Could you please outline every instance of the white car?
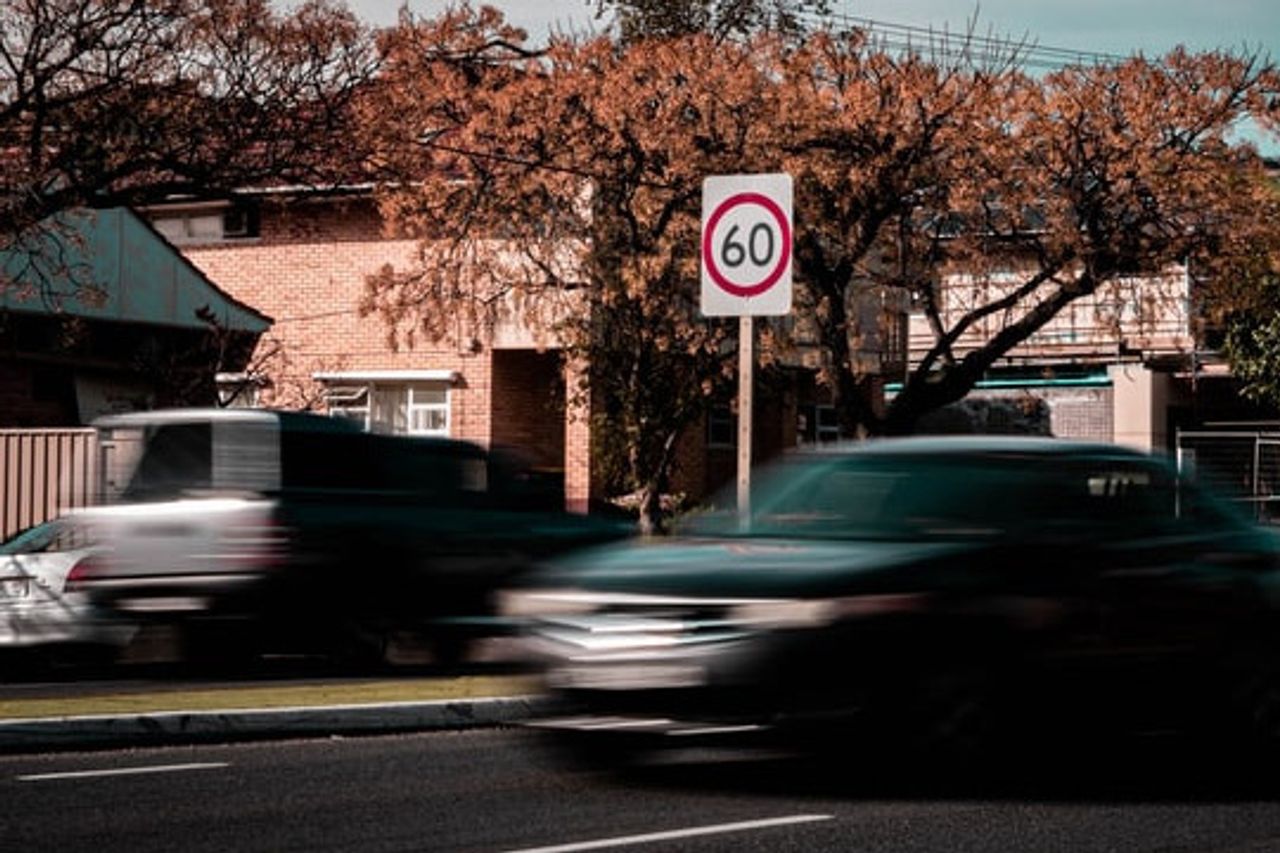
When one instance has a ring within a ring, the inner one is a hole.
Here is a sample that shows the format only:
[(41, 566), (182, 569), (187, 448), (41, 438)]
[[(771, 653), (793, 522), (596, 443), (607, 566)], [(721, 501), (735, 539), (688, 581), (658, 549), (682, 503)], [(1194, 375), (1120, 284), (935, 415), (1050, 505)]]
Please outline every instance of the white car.
[(61, 646), (83, 650), (111, 651), (126, 644), (134, 631), (133, 627), (105, 622), (98, 617), (83, 593), (67, 590), (67, 582), (79, 566), (93, 554), (94, 549), (83, 541), (83, 534), (72, 525), (60, 519), (42, 523), (23, 531), (0, 545), (0, 651)]

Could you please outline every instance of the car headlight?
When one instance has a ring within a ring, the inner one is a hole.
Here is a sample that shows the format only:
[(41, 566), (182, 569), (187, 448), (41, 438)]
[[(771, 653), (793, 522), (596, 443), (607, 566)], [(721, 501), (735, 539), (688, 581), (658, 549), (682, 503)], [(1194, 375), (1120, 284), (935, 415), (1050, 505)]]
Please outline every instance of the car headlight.
[(804, 628), (821, 627), (843, 619), (918, 612), (926, 607), (927, 600), (924, 594), (907, 593), (804, 599), (764, 599), (738, 604), (730, 610), (729, 618), (734, 621), (770, 628)]
[(836, 618), (833, 599), (763, 599), (737, 605), (729, 611), (730, 622), (749, 624), (755, 626), (775, 628), (790, 628), (819, 627), (831, 623)]
[(578, 590), (566, 589), (531, 590), (531, 589), (501, 591), (498, 597), (498, 613), (503, 616), (518, 618), (526, 618), (582, 615), (592, 613), (600, 607), (600, 596)]

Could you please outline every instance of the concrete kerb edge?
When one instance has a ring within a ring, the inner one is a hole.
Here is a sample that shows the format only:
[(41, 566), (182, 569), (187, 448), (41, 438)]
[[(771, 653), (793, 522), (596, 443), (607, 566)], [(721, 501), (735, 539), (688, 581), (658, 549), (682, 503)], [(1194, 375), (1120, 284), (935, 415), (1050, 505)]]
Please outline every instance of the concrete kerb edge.
[(265, 708), (111, 714), (0, 720), (0, 751), (13, 752), (263, 739), (368, 734), (489, 727), (517, 723), (536, 715), (545, 700), (534, 695), (488, 698), (309, 707)]

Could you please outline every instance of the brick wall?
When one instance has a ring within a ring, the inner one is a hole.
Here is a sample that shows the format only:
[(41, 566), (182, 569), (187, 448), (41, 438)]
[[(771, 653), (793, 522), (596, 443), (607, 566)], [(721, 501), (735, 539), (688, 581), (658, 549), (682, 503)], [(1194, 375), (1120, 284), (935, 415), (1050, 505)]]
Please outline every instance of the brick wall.
[(1109, 442), (1115, 441), (1113, 410), (1113, 388), (1090, 388), (1086, 389), (1064, 389), (1040, 394), (1049, 405), (1051, 426), (1054, 436)]
[(264, 406), (323, 409), (320, 385), (312, 379), (313, 373), (356, 370), (439, 369), (458, 371), (460, 378), (451, 390), (451, 435), (487, 444), (491, 441), (490, 399), (492, 378), (490, 351), (463, 350), (449, 344), (394, 348), (388, 343), (387, 328), (377, 316), (359, 317), (358, 306), (368, 276), (387, 264), (407, 266), (417, 245), (413, 240), (385, 238), (378, 213), (369, 199), (263, 204), (260, 214), (260, 237), (206, 245), (183, 246), (183, 253), (226, 292), (274, 318), (275, 322), (255, 353), (255, 363), (272, 382), (259, 398)]
[(1107, 442), (1114, 442), (1113, 389), (1109, 387), (1089, 387), (1033, 388), (998, 390), (987, 389), (972, 392), (970, 396), (978, 398), (1018, 400), (1033, 397), (1043, 400), (1049, 408), (1050, 430), (1054, 437)]
[(590, 390), (586, 384), (587, 367), (579, 361), (571, 361), (563, 366), (564, 384), (567, 393), (564, 424), (564, 438), (565, 446), (564, 459), (566, 508), (576, 512), (585, 512), (590, 509), (592, 500), (599, 492), (598, 484), (594, 483), (591, 468)]
[(565, 395), (559, 353), (525, 350), (505, 350), (493, 352), (492, 391), (492, 443), (515, 447), (524, 453), (532, 464), (542, 469), (563, 470), (565, 446)]
[[(812, 396), (812, 380), (803, 372), (787, 372), (766, 378), (758, 375), (754, 391), (752, 451), (752, 469), (770, 461), (797, 443), (796, 428), (797, 399), (804, 391), (803, 380), (809, 379), (808, 389)], [(677, 445), (675, 470), (671, 479), (671, 492), (685, 495), (687, 503), (696, 504), (734, 483), (737, 475), (736, 431), (734, 447), (709, 447), (706, 421), (705, 417), (682, 434)]]

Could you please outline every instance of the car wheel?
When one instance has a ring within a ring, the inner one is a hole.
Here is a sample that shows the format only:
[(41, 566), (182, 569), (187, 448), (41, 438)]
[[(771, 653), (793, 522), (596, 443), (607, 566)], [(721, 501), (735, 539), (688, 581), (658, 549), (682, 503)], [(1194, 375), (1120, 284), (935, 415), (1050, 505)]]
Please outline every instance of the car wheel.
[(440, 632), (432, 638), (431, 647), (435, 663), (442, 668), (453, 669), (460, 667), (470, 661), (471, 649), (471, 642), (470, 638), (456, 631), (446, 631)]
[(258, 662), (260, 647), (256, 632), (248, 625), (196, 621), (183, 625), (180, 632), (182, 656), (185, 663), (198, 669), (219, 672), (239, 672), (246, 671)]
[(392, 630), (389, 626), (370, 621), (351, 620), (335, 633), (328, 655), (329, 661), (340, 669), (349, 669), (356, 672), (379, 671), (387, 667)]
[(1280, 749), (1280, 670), (1276, 666), (1259, 664), (1236, 672), (1231, 679), (1228, 695), (1230, 713), (1228, 734), (1233, 735), (1251, 753), (1262, 753), (1273, 758)]
[(990, 756), (996, 733), (991, 685), (987, 672), (965, 667), (931, 673), (917, 681), (910, 692), (903, 716), (906, 741), (911, 754), (933, 767), (967, 772), (983, 763)]
[(571, 769), (594, 772), (624, 772), (635, 767), (641, 762), (644, 752), (634, 740), (610, 734), (549, 730), (542, 733), (542, 740), (556, 762)]

